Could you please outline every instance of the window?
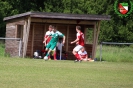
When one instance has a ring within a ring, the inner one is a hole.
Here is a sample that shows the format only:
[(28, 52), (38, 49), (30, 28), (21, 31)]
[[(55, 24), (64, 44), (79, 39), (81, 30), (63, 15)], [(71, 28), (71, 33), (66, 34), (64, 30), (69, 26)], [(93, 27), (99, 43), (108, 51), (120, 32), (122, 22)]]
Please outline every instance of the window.
[(23, 38), (23, 25), (17, 25), (17, 29), (16, 38)]
[(87, 44), (92, 44), (93, 42), (93, 30), (95, 29), (91, 28), (87, 28)]

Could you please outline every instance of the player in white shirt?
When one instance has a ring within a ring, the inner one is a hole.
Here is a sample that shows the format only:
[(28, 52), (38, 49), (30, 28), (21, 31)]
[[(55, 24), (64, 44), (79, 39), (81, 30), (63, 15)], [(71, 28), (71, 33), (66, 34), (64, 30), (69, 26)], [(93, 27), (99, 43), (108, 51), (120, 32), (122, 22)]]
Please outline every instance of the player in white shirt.
[(88, 60), (88, 56), (87, 52), (86, 52), (84, 47), (82, 47), (82, 48), (78, 53), (81, 60), (87, 61)]
[(87, 52), (86, 52), (84, 47), (82, 47), (82, 49), (78, 52), (79, 56), (82, 61), (91, 61), (89, 62), (95, 61), (93, 60), (90, 58), (88, 58), (88, 56)]

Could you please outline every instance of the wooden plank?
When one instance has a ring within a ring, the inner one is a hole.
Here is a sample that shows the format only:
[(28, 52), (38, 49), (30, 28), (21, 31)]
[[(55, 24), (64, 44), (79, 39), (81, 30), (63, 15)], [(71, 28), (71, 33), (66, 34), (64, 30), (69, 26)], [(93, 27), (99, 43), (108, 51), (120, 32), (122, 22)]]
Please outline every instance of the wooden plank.
[(97, 28), (96, 35), (95, 44), (94, 57), (95, 58), (97, 46), (98, 38), (100, 30), (100, 21), (98, 21), (97, 24)]
[(95, 30), (94, 33), (95, 31), (94, 36), (93, 42), (94, 40), (93, 44), (93, 48), (92, 59), (94, 59), (96, 54), (96, 49), (98, 40), (98, 36), (100, 31), (100, 21), (96, 22), (94, 30)]
[(33, 50), (34, 42), (34, 30), (35, 26), (34, 28), (35, 24), (33, 24), (33, 29), (31, 29), (32, 31), (32, 35), (31, 48), (31, 56), (33, 56), (33, 52), (34, 48)]
[(15, 38), (17, 38), (18, 26), (16, 24), (15, 31)]
[(13, 19), (8, 21), (7, 23), (13, 23), (19, 25), (24, 25), (25, 23), (25, 18), (27, 17), (20, 17), (22, 18)]
[(68, 47), (69, 41), (68, 42), (69, 34), (69, 25), (67, 25), (67, 31), (66, 42), (66, 51), (68, 51)]
[(96, 43), (95, 38), (96, 40), (96, 32), (97, 28), (96, 27), (96, 23), (94, 27), (93, 38), (93, 42), (92, 55), (92, 59), (94, 59), (95, 51), (96, 44), (94, 43)]
[(84, 25), (84, 41), (86, 45), (87, 37), (87, 29)]
[(24, 33), (23, 38), (23, 55), (22, 53), (23, 57), (24, 58), (25, 47), (24, 49), (25, 45), (26, 34), (27, 24), (27, 20), (25, 20), (24, 28), (23, 35)]
[(30, 26), (31, 21), (31, 17), (30, 18), (29, 16), (28, 21), (27, 27), (26, 30), (25, 38), (24, 49), (23, 53), (24, 51), (24, 57), (25, 57), (27, 49), (27, 45), (29, 36)]
[[(58, 24), (56, 23), (65, 24), (77, 24), (77, 20), (66, 20), (52, 19), (45, 19), (37, 18), (33, 18), (32, 17), (31, 22), (35, 22), (48, 23), (55, 23)], [(79, 25), (83, 24), (87, 25), (86, 24), (90, 25), (94, 25), (95, 23), (95, 21), (80, 21)]]

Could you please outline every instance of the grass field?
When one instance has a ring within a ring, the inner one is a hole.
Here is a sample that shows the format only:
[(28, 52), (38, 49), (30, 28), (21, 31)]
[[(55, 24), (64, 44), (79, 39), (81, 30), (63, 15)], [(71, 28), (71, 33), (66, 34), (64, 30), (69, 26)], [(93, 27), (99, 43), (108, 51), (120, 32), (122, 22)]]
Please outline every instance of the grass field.
[[(105, 44), (102, 48), (102, 60), (110, 62), (133, 62), (133, 46), (128, 46), (130, 47), (127, 46), (123, 47), (125, 46), (121, 47), (115, 46), (105, 46)], [(97, 54), (96, 56), (99, 60), (100, 56), (100, 46), (98, 46), (97, 49)]]
[(28, 59), (16, 58), (12, 58), (0, 57), (0, 88), (133, 88), (133, 63), (125, 62), (127, 63), (119, 62), (89, 62), (75, 63), (72, 61), (45, 61), (41, 59)]

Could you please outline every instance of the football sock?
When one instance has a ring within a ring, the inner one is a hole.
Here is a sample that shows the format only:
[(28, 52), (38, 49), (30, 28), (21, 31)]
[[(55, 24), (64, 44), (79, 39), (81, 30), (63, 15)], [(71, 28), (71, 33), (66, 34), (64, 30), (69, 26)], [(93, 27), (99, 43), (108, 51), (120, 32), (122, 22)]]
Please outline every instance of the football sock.
[(77, 60), (81, 60), (78, 53), (76, 53), (75, 56)]
[(56, 60), (56, 51), (54, 51), (54, 60)]
[(47, 53), (46, 55), (48, 58), (49, 54), (49, 53)]

